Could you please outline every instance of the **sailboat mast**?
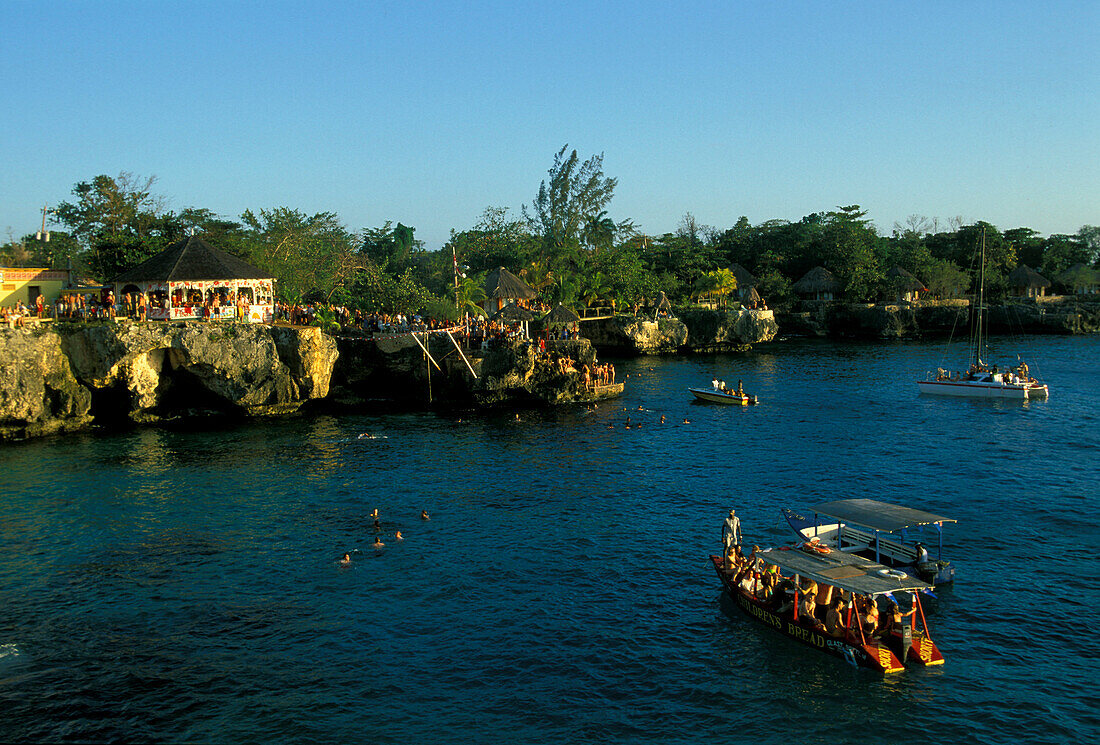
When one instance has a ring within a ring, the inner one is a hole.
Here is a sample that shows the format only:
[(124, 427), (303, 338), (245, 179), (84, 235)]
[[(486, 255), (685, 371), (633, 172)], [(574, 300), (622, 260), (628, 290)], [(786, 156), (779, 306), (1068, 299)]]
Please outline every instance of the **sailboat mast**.
[(975, 360), (977, 365), (981, 366), (983, 364), (981, 359), (982, 341), (984, 321), (984, 279), (985, 257), (985, 228), (983, 225), (981, 237), (979, 294), (979, 302), (977, 318), (976, 333)]

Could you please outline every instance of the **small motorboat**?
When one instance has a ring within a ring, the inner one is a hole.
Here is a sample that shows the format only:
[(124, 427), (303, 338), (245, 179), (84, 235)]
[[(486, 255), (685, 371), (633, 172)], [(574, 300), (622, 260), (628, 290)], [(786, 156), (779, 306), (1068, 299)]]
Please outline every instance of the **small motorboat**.
[(758, 404), (758, 397), (730, 389), (722, 390), (713, 388), (687, 388), (698, 400), (711, 403), (746, 406)]
[[(920, 510), (868, 499), (842, 499), (816, 505), (810, 508), (813, 516), (785, 508), (780, 511), (800, 540), (814, 542), (845, 553), (853, 553), (905, 572), (913, 577), (935, 585), (952, 582), (954, 578), (954, 565), (942, 559), (943, 525), (956, 520)], [(934, 556), (930, 555), (922, 540), (936, 547)]]

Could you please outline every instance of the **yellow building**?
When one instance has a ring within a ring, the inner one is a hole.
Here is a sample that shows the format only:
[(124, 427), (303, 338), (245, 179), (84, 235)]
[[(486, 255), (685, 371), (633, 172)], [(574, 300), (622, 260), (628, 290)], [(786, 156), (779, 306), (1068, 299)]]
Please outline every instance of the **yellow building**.
[(43, 268), (0, 268), (0, 306), (13, 306), (20, 301), (33, 308), (38, 296), (43, 294), (45, 304), (53, 306), (61, 292), (70, 285), (70, 272), (66, 270), (57, 271)]

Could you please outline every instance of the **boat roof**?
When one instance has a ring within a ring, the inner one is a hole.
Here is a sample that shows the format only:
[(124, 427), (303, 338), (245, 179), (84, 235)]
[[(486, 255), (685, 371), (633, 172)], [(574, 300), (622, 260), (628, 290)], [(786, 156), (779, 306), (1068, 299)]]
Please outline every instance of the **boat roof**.
[(812, 507), (815, 512), (845, 522), (867, 527), (879, 531), (891, 532), (912, 527), (947, 522), (958, 522), (954, 519), (941, 516), (928, 512), (868, 499), (842, 499), (819, 504)]
[[(785, 571), (858, 594), (877, 596), (893, 592), (925, 590), (933, 589), (931, 585), (911, 576), (898, 572), (891, 575), (881, 574), (887, 568), (880, 564), (851, 553), (836, 551), (824, 555), (795, 549), (787, 550), (769, 548), (755, 555), (766, 563), (774, 565)], [(904, 574), (900, 578), (895, 574)]]

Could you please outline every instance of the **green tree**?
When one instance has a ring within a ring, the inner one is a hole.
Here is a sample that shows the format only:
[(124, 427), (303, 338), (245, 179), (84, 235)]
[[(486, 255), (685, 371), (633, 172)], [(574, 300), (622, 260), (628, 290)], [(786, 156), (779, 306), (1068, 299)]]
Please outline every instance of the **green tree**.
[(116, 177), (100, 175), (87, 182), (78, 182), (72, 190), (76, 201), (60, 203), (55, 210), (56, 218), (83, 247), (87, 255), (87, 264), (91, 271), (104, 279), (108, 279), (156, 254), (182, 234), (182, 227), (175, 215), (166, 211), (164, 198), (153, 194), (152, 189), (156, 177), (142, 179), (124, 171)]
[(246, 240), (253, 262), (272, 273), (279, 281), (279, 290), (285, 297), (293, 294), (308, 299), (331, 301), (338, 292), (350, 288), (367, 264), (358, 251), (357, 238), (344, 227), (334, 213), (324, 212), (311, 215), (285, 207), (262, 210), (257, 214), (248, 209), (241, 218), (248, 231)]
[(543, 180), (529, 213), (526, 204), (522, 210), (532, 232), (540, 238), (539, 258), (547, 261), (556, 269), (569, 264), (576, 265), (580, 252), (583, 229), (587, 221), (603, 212), (612, 199), (617, 180), (604, 175), (602, 169), (603, 154), (595, 155), (582, 163), (575, 149), (567, 155), (568, 144), (557, 153), (549, 172), (549, 180)]

